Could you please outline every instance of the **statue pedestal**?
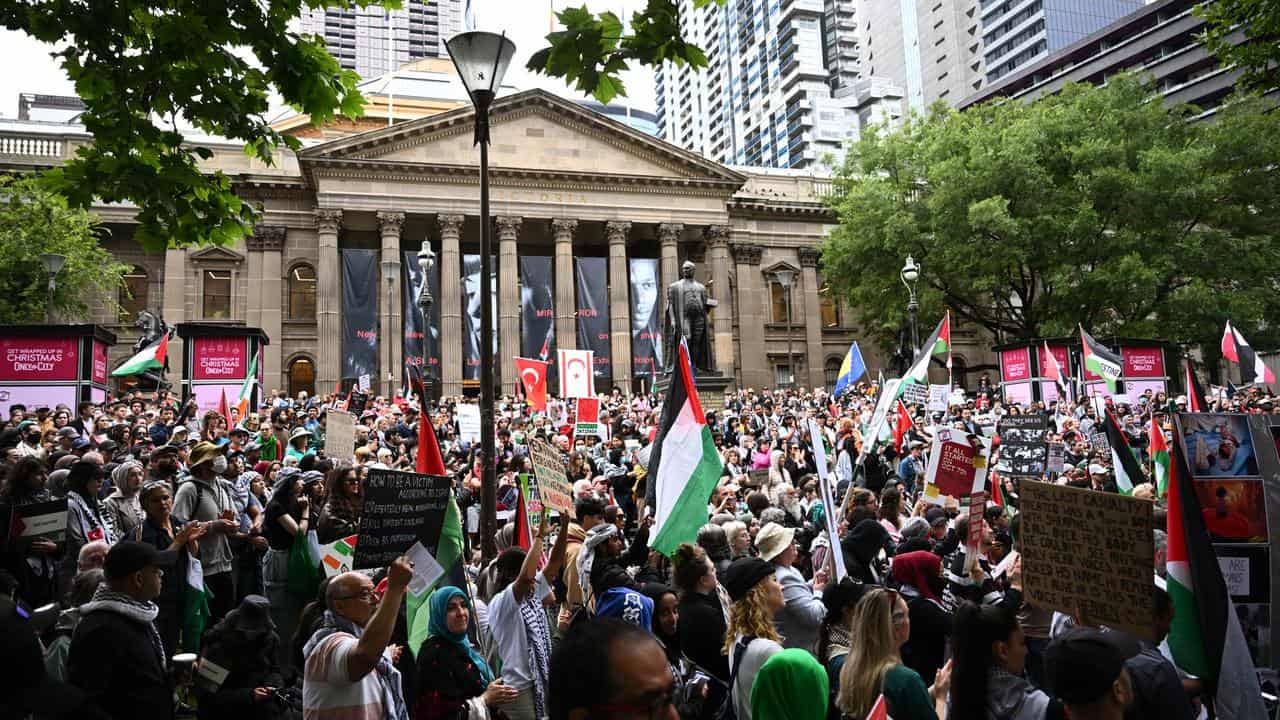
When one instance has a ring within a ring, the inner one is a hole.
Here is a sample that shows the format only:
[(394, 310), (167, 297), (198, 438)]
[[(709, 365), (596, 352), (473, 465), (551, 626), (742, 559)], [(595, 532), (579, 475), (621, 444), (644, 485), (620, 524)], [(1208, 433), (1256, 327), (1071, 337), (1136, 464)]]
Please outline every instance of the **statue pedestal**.
[[(733, 381), (732, 377), (719, 374), (694, 374), (694, 383), (704, 412), (714, 412), (718, 413), (724, 409), (724, 391)], [(671, 382), (672, 376), (668, 374), (658, 378), (656, 385), (659, 393), (665, 394)]]

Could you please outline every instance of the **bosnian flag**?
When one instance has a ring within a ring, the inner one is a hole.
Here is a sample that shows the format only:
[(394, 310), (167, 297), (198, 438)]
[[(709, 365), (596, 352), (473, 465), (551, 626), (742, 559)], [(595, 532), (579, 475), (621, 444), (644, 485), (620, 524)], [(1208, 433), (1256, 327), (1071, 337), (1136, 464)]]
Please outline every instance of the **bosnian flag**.
[(1276, 382), (1274, 374), (1265, 364), (1262, 358), (1256, 354), (1248, 343), (1228, 320), (1221, 343), (1221, 349), (1223, 356), (1239, 365), (1243, 382), (1260, 383), (1270, 385)]
[(139, 374), (149, 369), (156, 369), (163, 368), (167, 354), (168, 337), (167, 332), (155, 343), (142, 350), (111, 373), (111, 377), (118, 377)]
[(1111, 351), (1096, 340), (1080, 326), (1083, 354), (1083, 364), (1085, 369), (1102, 378), (1111, 394), (1118, 393), (1117, 385), (1122, 373), (1122, 359), (1120, 355)]
[(558, 366), (560, 382), (560, 397), (565, 398), (587, 398), (594, 397), (593, 351), (587, 350), (572, 350), (558, 349)]
[(666, 395), (659, 425), (649, 464), (650, 487), (647, 494), (647, 505), (653, 508), (655, 521), (649, 546), (665, 555), (671, 555), (680, 543), (695, 542), (699, 528), (709, 520), (708, 501), (719, 480), (723, 467), (695, 388), (687, 344), (681, 339), (675, 371)]

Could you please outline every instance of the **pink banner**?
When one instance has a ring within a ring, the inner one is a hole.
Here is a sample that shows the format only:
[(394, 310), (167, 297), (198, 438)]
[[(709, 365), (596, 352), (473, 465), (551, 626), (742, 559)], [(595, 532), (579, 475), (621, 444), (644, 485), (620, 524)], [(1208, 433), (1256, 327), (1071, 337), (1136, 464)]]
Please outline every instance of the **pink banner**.
[(1020, 348), (1001, 351), (1001, 357), (1002, 381), (1006, 383), (1027, 380), (1032, 377), (1029, 348)]
[(14, 404), (22, 404), (32, 411), (42, 407), (54, 408), (59, 404), (63, 404), (70, 408), (74, 409), (77, 401), (76, 386), (72, 385), (56, 386), (8, 386), (0, 385), (0, 410), (7, 418), (9, 411), (9, 407)]
[(211, 410), (217, 410), (224, 391), (226, 395), (228, 408), (234, 407), (238, 398), (240, 383), (235, 384), (195, 385), (191, 387), (192, 395), (196, 401), (198, 409), (201, 413)]
[(1123, 362), (1123, 378), (1156, 378), (1165, 377), (1162, 349), (1157, 347), (1121, 347)]
[(93, 343), (93, 349), (92, 382), (105, 385), (107, 381), (108, 355), (108, 349), (106, 344), (95, 340)]
[(243, 381), (247, 373), (247, 339), (243, 337), (197, 337), (191, 339), (193, 358), (193, 380), (230, 380)]
[(1009, 383), (1004, 385), (1002, 389), (1007, 404), (1015, 404), (1026, 405), (1031, 403), (1033, 399), (1033, 387), (1031, 382), (1021, 382), (1019, 383)]
[(77, 352), (78, 339), (73, 338), (21, 337), (0, 337), (0, 381), (26, 381), (31, 382), (74, 381), (78, 379)]

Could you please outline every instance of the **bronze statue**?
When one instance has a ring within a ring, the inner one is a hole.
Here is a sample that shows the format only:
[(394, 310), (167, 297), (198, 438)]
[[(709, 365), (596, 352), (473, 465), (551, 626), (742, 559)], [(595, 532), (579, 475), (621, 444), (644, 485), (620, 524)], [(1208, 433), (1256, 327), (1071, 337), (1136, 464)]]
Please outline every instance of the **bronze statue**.
[[(695, 265), (688, 260), (681, 266), (681, 279), (667, 287), (667, 306), (664, 324), (664, 340), (667, 348), (666, 357), (675, 358), (675, 347), (682, 336), (687, 342), (692, 366), (697, 371), (715, 373), (715, 364), (708, 315), (711, 308), (715, 306), (715, 301), (708, 298), (705, 286), (693, 278)], [(672, 361), (666, 368), (669, 373), (674, 366)]]

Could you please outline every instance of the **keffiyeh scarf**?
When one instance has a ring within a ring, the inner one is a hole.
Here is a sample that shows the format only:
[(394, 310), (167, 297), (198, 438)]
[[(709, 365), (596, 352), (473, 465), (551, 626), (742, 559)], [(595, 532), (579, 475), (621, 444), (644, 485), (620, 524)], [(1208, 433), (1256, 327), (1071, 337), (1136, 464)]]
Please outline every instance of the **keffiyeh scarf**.
[(528, 660), (533, 681), (536, 717), (541, 718), (546, 717), (545, 701), (549, 676), (550, 634), (546, 612), (543, 610), (540, 597), (536, 597), (537, 593), (533, 592), (522, 602), (518, 605), (528, 639), (529, 653)]
[(112, 590), (104, 583), (98, 587), (91, 601), (81, 606), (79, 611), (82, 618), (92, 612), (112, 612), (138, 623), (145, 624), (150, 631), (151, 641), (162, 668), (167, 667), (167, 657), (159, 634), (154, 624), (159, 611), (158, 606), (152, 602), (140, 602), (122, 593)]
[[(383, 694), (384, 717), (390, 720), (409, 720), (409, 714), (402, 692), (400, 672), (396, 669), (387, 655), (383, 653), (379, 657), (375, 670), (380, 677)], [(321, 626), (312, 635), (305, 645), (303, 651), (303, 657), (307, 658), (324, 639), (335, 633), (342, 632), (360, 639), (364, 630), (346, 618), (326, 609)]]
[(585, 593), (590, 586), (590, 577), (597, 547), (617, 534), (617, 527), (609, 523), (601, 523), (590, 530), (584, 540), (577, 558), (577, 568), (581, 587)]

